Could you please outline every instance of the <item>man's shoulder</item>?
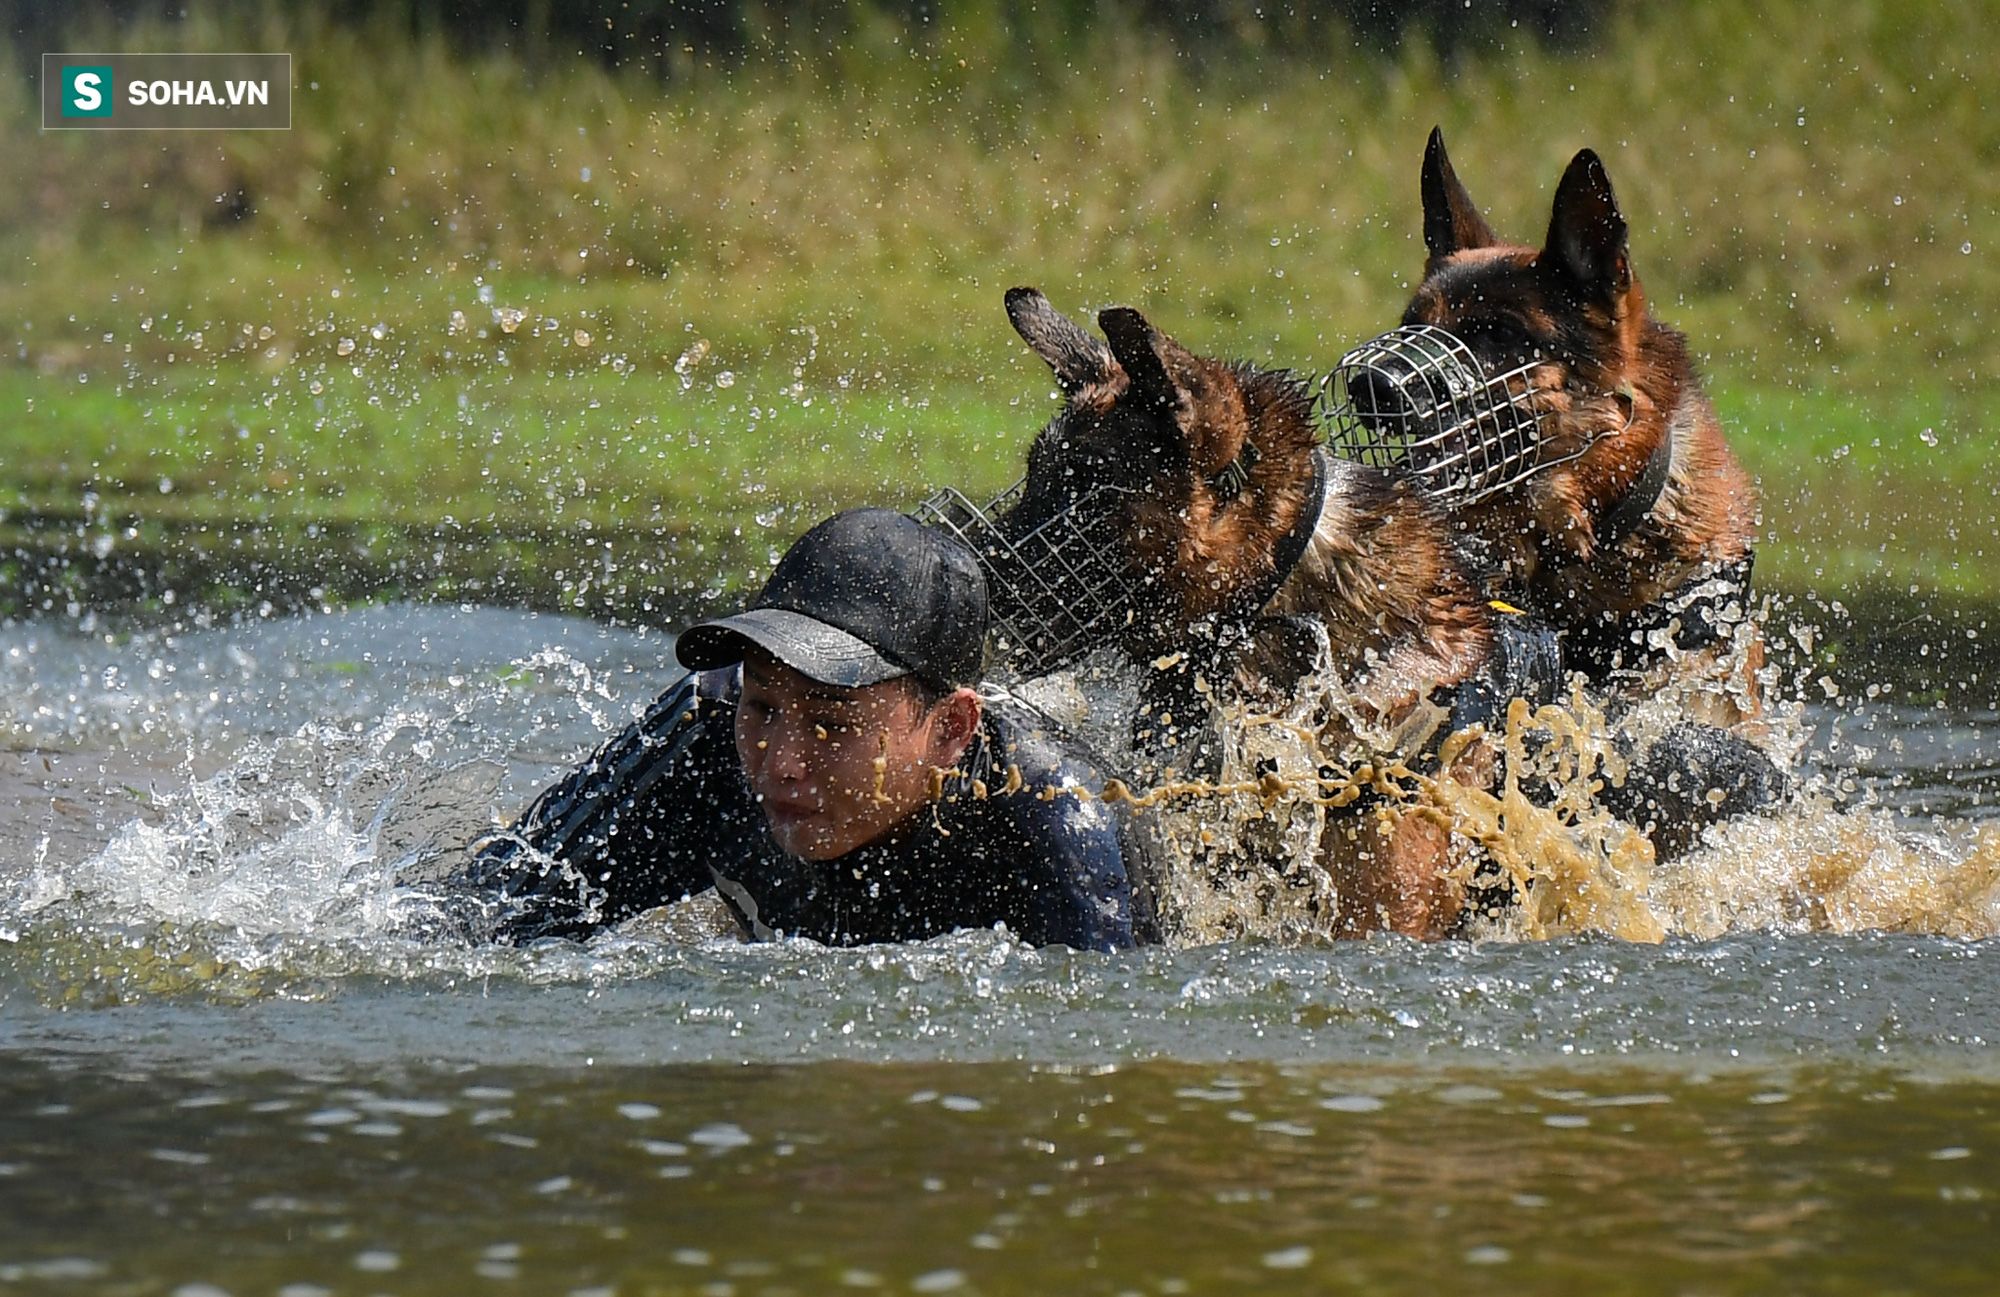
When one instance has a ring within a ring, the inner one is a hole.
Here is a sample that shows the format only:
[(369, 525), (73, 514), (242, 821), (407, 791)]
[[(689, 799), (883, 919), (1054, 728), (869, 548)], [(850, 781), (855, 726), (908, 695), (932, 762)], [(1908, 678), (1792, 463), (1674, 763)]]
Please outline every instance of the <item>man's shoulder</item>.
[(980, 690), (984, 708), (982, 720), (994, 769), (1003, 772), (1010, 765), (1018, 765), (1022, 771), (1063, 768), (1078, 776), (1088, 776), (1100, 784), (1105, 763), (1099, 754), (1070, 728), (1038, 706), (1003, 686), (986, 684)]
[(1041, 838), (1055, 833), (1071, 839), (1103, 837), (1109, 843), (1117, 837), (1117, 818), (1102, 798), (1107, 782), (1105, 761), (1086, 741), (1048, 712), (1004, 688), (983, 685), (985, 742), (970, 774), (1004, 803), (1010, 819), (1031, 836)]
[(1037, 942), (1057, 941), (1080, 948), (1109, 949), (1131, 944), (1131, 900), (1121, 815), (1103, 796), (1106, 788), (1105, 764), (1083, 739), (1043, 709), (1005, 689), (983, 687), (985, 746), (973, 778), (986, 782), (969, 790), (971, 801), (959, 803), (972, 822), (984, 824), (993, 844), (1011, 843), (1010, 865), (1030, 892), (1033, 917), (1026, 928)]

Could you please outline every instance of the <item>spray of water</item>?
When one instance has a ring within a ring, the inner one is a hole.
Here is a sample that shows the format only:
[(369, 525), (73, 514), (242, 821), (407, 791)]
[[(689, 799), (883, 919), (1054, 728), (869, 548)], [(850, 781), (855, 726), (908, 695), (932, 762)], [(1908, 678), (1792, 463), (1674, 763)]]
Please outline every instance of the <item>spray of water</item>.
[[(1513, 706), (1499, 731), (1445, 736), (1431, 765), (1402, 759), (1434, 738), (1444, 713), (1421, 707), (1392, 726), (1370, 712), (1325, 663), (1280, 701), (1216, 707), (1223, 765), (1213, 781), (1119, 782), (1077, 792), (1121, 805), (1153, 880), (1168, 943), (1188, 948), (1237, 939), (1309, 945), (1335, 937), (1341, 887), (1327, 860), (1338, 835), (1389, 833), (1416, 819), (1446, 838), (1445, 870), (1474, 897), (1513, 897), (1473, 915), (1471, 936), (1520, 942), (1598, 933), (1636, 942), (1754, 931), (1801, 932), (1881, 929), (1972, 938), (2000, 933), (2000, 830), (1948, 824), (1919, 832), (1882, 809), (1844, 803), (1845, 779), (1792, 769), (1796, 794), (1782, 807), (1710, 828), (1692, 850), (1661, 864), (1646, 837), (1606, 809), (1603, 794), (1630, 774), (1629, 754), (1677, 717), (1719, 708), (1743, 677), (1728, 670), (1661, 680), (1644, 702), (1612, 712), (1582, 687), (1553, 707)], [(673, 906), (629, 923), (570, 956), (486, 948), (437, 885), (463, 863), (469, 844), (503, 826), (521, 789), (502, 793), (508, 717), (543, 694), (602, 734), (621, 723), (633, 700), (580, 658), (552, 649), (520, 660), (485, 687), (458, 686), (386, 711), (373, 722), (317, 721), (244, 744), (221, 773), (159, 797), (92, 858), (66, 864), (43, 851), (0, 887), (0, 933), (46, 998), (65, 1003), (117, 1002), (135, 996), (194, 994), (214, 998), (313, 994), (357, 970), (386, 975), (616, 977), (642, 951), (730, 940), (727, 919), (714, 905)], [(1137, 682), (1105, 661), (1023, 691), (1105, 751), (1112, 771), (1141, 768), (1128, 743)], [(1760, 742), (1790, 767), (1805, 744), (1799, 707), (1771, 703), (1756, 726)], [(1491, 777), (1466, 782), (1434, 773), (1485, 760)], [(552, 722), (538, 710), (530, 739)]]
[[(1468, 932), (1479, 938), (1536, 941), (1588, 933), (1646, 942), (1748, 930), (1791, 932), (1889, 930), (1978, 939), (2000, 933), (2000, 828), (1957, 825), (1916, 833), (1882, 809), (1846, 804), (1847, 780), (1797, 768), (1809, 736), (1800, 705), (1774, 698), (1778, 677), (1751, 636), (1741, 633), (1699, 662), (1684, 661), (1668, 641), (1665, 661), (1631, 691), (1640, 701), (1611, 710), (1578, 680), (1562, 703), (1535, 709), (1516, 699), (1500, 732), (1464, 731), (1441, 741), (1434, 770), (1491, 769), (1486, 782), (1417, 772), (1400, 760), (1431, 737), (1444, 714), (1420, 707), (1391, 728), (1358, 704), (1326, 659), (1276, 708), (1243, 703), (1218, 708), (1213, 721), (1223, 740), (1223, 769), (1217, 781), (1112, 793), (1141, 811), (1134, 829), (1158, 877), (1163, 926), (1172, 942), (1194, 945), (1245, 937), (1281, 942), (1332, 940), (1340, 896), (1330, 860), (1335, 835), (1392, 835), (1412, 816), (1446, 832), (1446, 874), (1475, 901)], [(1791, 774), (1796, 792), (1779, 807), (1708, 827), (1692, 850), (1662, 864), (1645, 834), (1607, 809), (1604, 794), (1633, 775), (1631, 758), (1687, 717), (1731, 720)], [(1749, 722), (1753, 689), (1771, 700)], [(1499, 894), (1512, 902), (1480, 908), (1478, 898)]]

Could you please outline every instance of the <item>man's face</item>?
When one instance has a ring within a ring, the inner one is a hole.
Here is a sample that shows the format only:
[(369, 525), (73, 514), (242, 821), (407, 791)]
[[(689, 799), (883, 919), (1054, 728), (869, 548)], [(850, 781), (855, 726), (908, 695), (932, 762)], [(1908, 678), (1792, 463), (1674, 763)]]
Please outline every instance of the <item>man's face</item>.
[[(927, 709), (907, 679), (852, 690), (821, 684), (759, 652), (746, 661), (735, 733), (742, 768), (781, 849), (812, 862), (834, 859), (877, 840), (927, 802), (931, 767), (952, 765), (965, 748), (978, 717), (977, 697), (966, 689)], [(962, 722), (963, 698), (971, 703), (970, 726)]]

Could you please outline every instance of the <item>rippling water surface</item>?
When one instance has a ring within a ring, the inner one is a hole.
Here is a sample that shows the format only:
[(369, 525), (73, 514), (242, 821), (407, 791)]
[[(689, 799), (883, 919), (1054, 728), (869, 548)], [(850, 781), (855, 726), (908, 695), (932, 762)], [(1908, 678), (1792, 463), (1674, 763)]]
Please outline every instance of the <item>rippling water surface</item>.
[[(0, 1283), (30, 1290), (175, 1293), (465, 1292), (1141, 1291), (1985, 1291), (1994, 1262), (2000, 957), (1988, 943), (1925, 934), (1925, 914), (1988, 915), (1992, 872), (1980, 854), (2000, 747), (1995, 717), (1894, 702), (1807, 709), (1809, 767), (1876, 805), (1800, 813), (1710, 849), (1710, 889), (1762, 887), (1707, 939), (1291, 945), (1240, 942), (1104, 956), (1027, 949), (998, 932), (864, 951), (715, 940), (700, 913), (668, 914), (583, 946), (466, 950), (398, 936), (399, 880), (449, 869), (460, 849), (676, 674), (662, 636), (487, 609), (389, 608), (114, 638), (33, 624), (0, 635)], [(1840, 932), (1810, 865), (1853, 825), (1868, 868), (1895, 887), (1904, 932)], [(1960, 890), (1942, 898), (1907, 885), (1927, 869)]]

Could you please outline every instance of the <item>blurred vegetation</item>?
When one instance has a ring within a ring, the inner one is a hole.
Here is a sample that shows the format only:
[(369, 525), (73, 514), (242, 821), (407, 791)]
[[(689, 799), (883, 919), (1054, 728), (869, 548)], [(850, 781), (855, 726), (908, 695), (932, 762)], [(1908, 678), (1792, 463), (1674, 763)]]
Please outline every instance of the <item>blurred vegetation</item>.
[[(1461, 175), (1503, 232), (1538, 243), (1556, 177), (1579, 146), (1605, 156), (1656, 312), (1689, 331), (1769, 501), (1762, 572), (1793, 588), (1859, 580), (1997, 595), (1988, 432), (2000, 387), (2000, 247), (2000, 32), (1972, 0), (1752, 6), (1688, 0), (1671, 6), (1499, 10), (1467, 29), (1415, 12), (1415, 40), (1367, 7), (1113, 10), (1077, 5), (634, 6), (722, 22), (709, 36), (626, 56), (562, 25), (606, 7), (516, 6), (534, 20), (483, 28), (448, 5), (199, 8), (172, 22), (114, 5), (68, 11), (70, 48), (291, 50), (295, 56), (294, 130), (268, 133), (40, 133), (29, 75), (0, 76), (0, 372), (0, 529), (46, 600), (128, 554), (176, 553), (199, 583), (432, 590), (641, 613), (641, 590), (674, 612), (726, 595), (819, 510), (864, 499), (903, 504), (944, 481), (978, 492), (1005, 484), (1050, 406), (1046, 375), (1011, 335), (999, 305), (1008, 284), (1038, 283), (1070, 311), (1127, 301), (1199, 349), (1313, 369), (1394, 320), (1422, 262), (1416, 177), (1425, 132), (1442, 123)], [(609, 533), (659, 560), (613, 579), (599, 549)], [(150, 598), (168, 578), (130, 578)]]
[[(373, 23), (412, 38), (443, 36), (459, 51), (506, 51), (536, 70), (573, 59), (673, 79), (695, 66), (781, 50), (792, 56), (824, 56), (850, 43), (858, 31), (888, 23), (919, 33), (937, 23), (964, 23), (966, 0), (690, 0), (326, 0), (318, 0), (318, 12), (343, 25)], [(1241, 59), (1275, 51), (1320, 53), (1356, 44), (1391, 50), (1406, 40), (1424, 41), (1446, 56), (1498, 46), (1521, 34), (1561, 48), (1586, 45), (1599, 30), (1612, 0), (1422, 0), (975, 0), (986, 9), (977, 19), (990, 50), (1027, 65), (1041, 59), (1060, 64), (1092, 30), (1112, 24), (1139, 29), (1171, 41), (1178, 56), (1198, 64)], [(185, 18), (189, 7), (183, 0), (0, 0), (0, 29), (25, 51), (79, 47), (69, 37), (79, 30)], [(205, 0), (202, 11), (241, 23), (278, 7), (269, 0)]]

